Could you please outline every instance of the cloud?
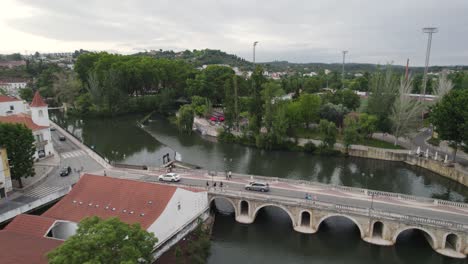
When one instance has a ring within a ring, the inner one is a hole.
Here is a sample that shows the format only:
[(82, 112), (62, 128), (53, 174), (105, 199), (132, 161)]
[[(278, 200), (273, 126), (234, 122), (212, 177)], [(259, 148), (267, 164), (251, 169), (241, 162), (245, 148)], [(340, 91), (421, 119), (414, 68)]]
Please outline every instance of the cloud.
[[(123, 0), (119, 1), (103, 0), (8, 0), (2, 9), (28, 10), (28, 15), (9, 16), (0, 20), (0, 29), (2, 24), (9, 29), (24, 34), (25, 39), (34, 36), (53, 41), (57, 49), (67, 48), (72, 44), (77, 46), (111, 49), (127, 52), (144, 49), (172, 49), (177, 50), (210, 48), (224, 50), (251, 59), (251, 42), (259, 40), (257, 56), (258, 61), (285, 60), (300, 62), (314, 61), (325, 62), (336, 62), (341, 60), (340, 50), (349, 50), (348, 61), (359, 62), (383, 63), (391, 61), (402, 65), (409, 57), (414, 64), (422, 65), (423, 61), (427, 36), (420, 31), (422, 27), (435, 25), (441, 29), (434, 37), (431, 64), (463, 64), (468, 60), (466, 43), (468, 39), (468, 17), (463, 13), (468, 7), (468, 2), (464, 0), (439, 1), (435, 0), (392, 1), (376, 0), (357, 0), (341, 1), (333, 0), (297, 1), (273, 0), (265, 1), (239, 0), (235, 1), (211, 0), (190, 1), (186, 0)], [(9, 40), (8, 44), (17, 47), (24, 44)], [(27, 48), (34, 48), (30, 40)]]

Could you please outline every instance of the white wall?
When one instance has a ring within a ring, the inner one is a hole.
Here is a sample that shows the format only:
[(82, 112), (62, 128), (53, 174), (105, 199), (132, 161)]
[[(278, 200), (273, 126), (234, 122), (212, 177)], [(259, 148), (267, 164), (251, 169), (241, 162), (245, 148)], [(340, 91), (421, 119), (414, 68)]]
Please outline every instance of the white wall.
[[(4, 116), (12, 114), (26, 113), (26, 108), (24, 102), (22, 101), (13, 101), (9, 102), (4, 102), (0, 103), (0, 116)], [(7, 113), (10, 111), (10, 106), (13, 106), (14, 108), (11, 113)]]
[[(44, 147), (45, 152), (46, 156), (48, 156), (54, 153), (54, 152), (51, 135), (50, 128), (45, 128), (47, 129), (38, 130), (33, 132), (33, 135), (36, 141), (36, 135), (42, 134), (43, 140), (47, 140), (48, 142)], [(37, 149), (36, 152), (34, 154), (34, 158), (36, 159), (38, 158), (38, 154)]]
[[(44, 107), (30, 107), (31, 115), (31, 117), (34, 123), (41, 126), (49, 126), (50, 124), (48, 112), (48, 107), (46, 106)], [(41, 114), (42, 112), (42, 116)]]
[[(157, 245), (162, 243), (174, 235), (178, 230), (182, 228), (204, 212), (208, 207), (208, 197), (206, 192), (193, 192), (178, 188), (171, 199), (163, 212), (157, 220), (148, 229), (148, 231), (153, 232), (158, 239)], [(180, 202), (180, 210), (177, 208)]]

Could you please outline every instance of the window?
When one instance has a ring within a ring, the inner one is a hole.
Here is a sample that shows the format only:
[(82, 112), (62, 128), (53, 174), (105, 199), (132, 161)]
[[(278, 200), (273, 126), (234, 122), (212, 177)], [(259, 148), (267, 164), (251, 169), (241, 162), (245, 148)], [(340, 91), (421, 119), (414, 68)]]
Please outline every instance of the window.
[(39, 117), (43, 117), (43, 111), (41, 110), (39, 110)]
[(14, 110), (14, 106), (12, 105), (10, 105), (10, 110), (13, 111)]

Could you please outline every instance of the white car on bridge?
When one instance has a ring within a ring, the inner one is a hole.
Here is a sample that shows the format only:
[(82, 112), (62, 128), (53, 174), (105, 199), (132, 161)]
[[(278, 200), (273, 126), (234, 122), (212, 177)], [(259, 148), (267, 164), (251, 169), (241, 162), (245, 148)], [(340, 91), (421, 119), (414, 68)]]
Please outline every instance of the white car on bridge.
[(179, 182), (180, 180), (180, 176), (176, 173), (168, 173), (166, 174), (160, 175), (158, 178), (159, 181), (174, 182)]

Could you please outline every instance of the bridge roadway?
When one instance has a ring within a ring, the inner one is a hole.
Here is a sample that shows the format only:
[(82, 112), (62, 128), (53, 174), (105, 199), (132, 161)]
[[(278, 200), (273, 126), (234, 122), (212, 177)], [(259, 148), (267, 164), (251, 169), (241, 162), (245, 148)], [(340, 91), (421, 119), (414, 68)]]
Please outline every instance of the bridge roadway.
[[(275, 206), (283, 209), (290, 217), (295, 230), (304, 233), (314, 233), (318, 230), (320, 223), (329, 217), (340, 215), (349, 219), (357, 225), (364, 240), (370, 243), (381, 245), (393, 245), (400, 233), (408, 229), (419, 229), (425, 234), (430, 245), (438, 252), (447, 256), (463, 258), (468, 254), (468, 204), (453, 202), (421, 197), (341, 186), (336, 186), (304, 181), (258, 176), (234, 174), (232, 179), (228, 180), (223, 176), (214, 176), (203, 170), (174, 169), (181, 177), (180, 183), (168, 183), (176, 185), (203, 188), (208, 190), (209, 200), (224, 199), (233, 205), (237, 222), (248, 224), (253, 222), (258, 211), (265, 206)], [(162, 169), (152, 170), (148, 172), (125, 169), (106, 169), (106, 175), (113, 177), (124, 178), (152, 182), (157, 182), (157, 176), (166, 172)], [(264, 182), (268, 182), (270, 186), (270, 192), (262, 193), (245, 190), (245, 184), (252, 180)], [(311, 195), (311, 200), (305, 200), (306, 193)], [(222, 181), (224, 187), (219, 187)], [(216, 181), (216, 187), (212, 186)], [(376, 234), (378, 228), (380, 234)]]

